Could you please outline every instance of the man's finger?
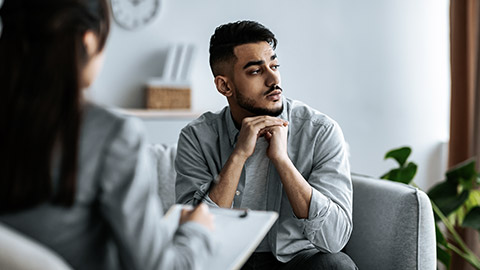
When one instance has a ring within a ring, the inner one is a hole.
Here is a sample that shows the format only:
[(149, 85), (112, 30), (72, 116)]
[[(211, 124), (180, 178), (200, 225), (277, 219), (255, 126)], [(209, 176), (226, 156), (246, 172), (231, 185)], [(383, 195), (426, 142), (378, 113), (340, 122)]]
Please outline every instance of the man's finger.
[(258, 129), (259, 130), (268, 127), (278, 126), (282, 126), (285, 125), (285, 121), (281, 119), (277, 118), (269, 118), (267, 119), (256, 119), (249, 123), (254, 129)]

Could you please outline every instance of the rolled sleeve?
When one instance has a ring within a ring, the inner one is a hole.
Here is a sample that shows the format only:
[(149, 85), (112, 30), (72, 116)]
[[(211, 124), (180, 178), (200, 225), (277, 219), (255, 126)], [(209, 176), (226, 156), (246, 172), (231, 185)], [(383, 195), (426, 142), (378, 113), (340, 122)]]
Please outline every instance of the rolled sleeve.
[(324, 126), (322, 131), (315, 144), (314, 159), (314, 168), (307, 181), (313, 186), (309, 212), (309, 217), (304, 220), (304, 235), (315, 247), (323, 252), (334, 253), (339, 252), (347, 243), (350, 237), (352, 230), (352, 186), (345, 144), (341, 130), (335, 122), (330, 125)]
[[(193, 133), (189, 128), (184, 128), (181, 133), (178, 142), (177, 155), (175, 159), (175, 168), (177, 173), (176, 184), (176, 193), (177, 203), (186, 204), (194, 204), (203, 197), (216, 177), (210, 171), (202, 152), (200, 144)], [(207, 195), (204, 200), (209, 206), (218, 207)]]
[(196, 201), (201, 200), (203, 195), (201, 194), (205, 194), (205, 196), (203, 198), (203, 202), (205, 202), (208, 206), (213, 207), (220, 207), (209, 197), (208, 191), (208, 190), (212, 184), (213, 183), (205, 183), (207, 184), (203, 184), (200, 188), (200, 191), (195, 192), (194, 197), (194, 201), (196, 204)]

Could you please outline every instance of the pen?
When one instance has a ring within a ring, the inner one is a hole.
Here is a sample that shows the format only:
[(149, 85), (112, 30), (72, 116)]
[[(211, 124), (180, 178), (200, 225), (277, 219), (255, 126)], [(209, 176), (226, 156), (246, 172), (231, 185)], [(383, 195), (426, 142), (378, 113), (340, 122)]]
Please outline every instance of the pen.
[(240, 218), (244, 218), (248, 216), (249, 211), (248, 207), (247, 209), (244, 209), (242, 214), (239, 215)]

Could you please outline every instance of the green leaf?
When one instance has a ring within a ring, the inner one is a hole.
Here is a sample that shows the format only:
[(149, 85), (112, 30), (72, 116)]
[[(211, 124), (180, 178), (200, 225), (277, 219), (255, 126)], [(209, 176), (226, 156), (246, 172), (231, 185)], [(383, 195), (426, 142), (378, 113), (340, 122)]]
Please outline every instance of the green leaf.
[(467, 214), (474, 208), (480, 206), (480, 190), (479, 190), (473, 189), (475, 190), (470, 190), (469, 196), (467, 200), (463, 203), (462, 207), (460, 207), (451, 215), (456, 215), (455, 218), (457, 221), (456, 225), (457, 224), (462, 224)]
[(451, 213), (449, 217), (451, 221), (452, 224), (458, 224), (458, 225), (462, 224), (465, 217), (467, 213), (467, 211), (465, 208), (465, 203), (469, 200), (467, 199), (462, 205), (453, 212)]
[(416, 174), (418, 166), (414, 163), (413, 162), (409, 162), (407, 166), (408, 167), (405, 167), (403, 171), (403, 175), (404, 179), (408, 179), (409, 181), (407, 182), (409, 182), (413, 179)]
[(415, 175), (417, 170), (417, 164), (411, 162), (405, 167), (394, 169), (393, 169), (381, 177), (383, 179), (394, 180), (392, 181), (400, 182), (405, 184), (409, 184), (411, 182)]
[(461, 185), (462, 190), (469, 190), (469, 191), (473, 189), (474, 185), (473, 180), (476, 178), (463, 179), (465, 178), (460, 178), (459, 181), (460, 187)]
[(400, 177), (400, 170), (402, 169), (392, 169), (386, 174), (380, 178), (390, 180), (400, 182), (402, 181), (399, 181)]
[(477, 206), (477, 207), (471, 209), (466, 216), (463, 222), (462, 226), (465, 227), (469, 227), (474, 229), (480, 232), (480, 207)]
[(472, 180), (470, 181), (475, 181), (478, 176), (478, 175), (475, 169), (475, 159), (469, 159), (457, 165), (450, 169), (446, 172), (447, 181), (451, 181), (457, 183), (459, 183), (461, 179)]
[(401, 179), (401, 170), (403, 169), (392, 169), (386, 174), (380, 178), (390, 180), (398, 182), (404, 182)]
[[(457, 209), (468, 199), (469, 195), (469, 191), (465, 190), (458, 194), (457, 191), (458, 186), (454, 183), (449, 181), (445, 181), (436, 185), (427, 193), (430, 198), (440, 209), (445, 216), (447, 216), (451, 213)], [(436, 214), (435, 218), (438, 222), (438, 217)]]
[(441, 248), (437, 245), (437, 260), (441, 262), (441, 263), (445, 265), (446, 269), (450, 269), (450, 265), (451, 257), (450, 253), (445, 250)]
[(449, 253), (445, 250), (441, 248), (437, 245), (437, 258), (441, 263), (445, 265), (446, 269), (450, 269), (450, 265), (451, 257), (450, 253)]
[(468, 208), (468, 206), (469, 206), (473, 206), (469, 208), (473, 208), (475, 206), (480, 206), (480, 190), (476, 189), (470, 191), (470, 195), (466, 203)]
[(446, 248), (447, 246), (447, 242), (442, 232), (438, 226), (436, 222), (435, 224), (435, 228), (437, 244), (438, 244)]
[(449, 269), (451, 259), (451, 255), (448, 251), (447, 242), (444, 236), (437, 223), (435, 223), (436, 238), (437, 244), (437, 260), (444, 264), (446, 267), (446, 269)]
[(384, 160), (385, 159), (392, 158), (396, 160), (401, 168), (402, 167), (403, 167), (407, 159), (411, 152), (411, 148), (409, 147), (403, 147), (395, 149), (394, 149), (386, 153)]

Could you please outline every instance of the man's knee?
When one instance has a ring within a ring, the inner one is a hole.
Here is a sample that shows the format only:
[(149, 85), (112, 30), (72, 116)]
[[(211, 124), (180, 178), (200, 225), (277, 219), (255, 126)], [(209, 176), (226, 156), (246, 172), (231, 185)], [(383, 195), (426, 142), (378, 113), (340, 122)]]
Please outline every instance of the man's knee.
[(301, 269), (318, 270), (322, 269), (335, 270), (335, 269), (342, 270), (356, 270), (358, 269), (352, 259), (346, 254), (342, 252), (330, 254), (331, 253), (322, 253), (315, 250), (310, 250), (301, 253), (296, 256), (292, 261), (296, 261), (296, 265), (295, 269)]
[(353, 270), (358, 269), (352, 259), (346, 254), (342, 252), (330, 254), (327, 254), (318, 252), (312, 256), (311, 260), (313, 265), (317, 265), (320, 267), (312, 269), (330, 269), (335, 270), (333, 269), (344, 270)]

